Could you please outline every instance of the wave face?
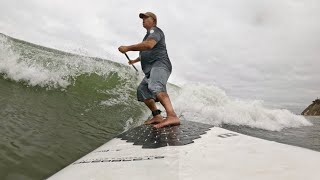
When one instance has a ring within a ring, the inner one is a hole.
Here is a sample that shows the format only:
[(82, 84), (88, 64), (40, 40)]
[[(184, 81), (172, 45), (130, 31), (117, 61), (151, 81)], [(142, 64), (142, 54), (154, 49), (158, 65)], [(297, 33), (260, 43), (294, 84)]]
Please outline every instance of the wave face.
[[(48, 48), (16, 39), (0, 34), (0, 120), (3, 127), (0, 132), (0, 170), (0, 179), (43, 179), (104, 143), (119, 133), (131, 127), (142, 123), (151, 114), (144, 105), (136, 100), (136, 89), (143, 76), (142, 74), (137, 75), (131, 67), (123, 65), (104, 59), (82, 56)], [(218, 125), (227, 124), (257, 128), (274, 131), (279, 131), (285, 128), (313, 125), (303, 117), (296, 115), (284, 109), (271, 109), (266, 107), (261, 100), (252, 101), (242, 100), (230, 97), (218, 87), (204, 84), (191, 84), (180, 87), (170, 84), (168, 90), (174, 106), (178, 114), (184, 119)], [(15, 171), (23, 168), (25, 172)], [(39, 159), (38, 163), (34, 163), (34, 159)]]
[[(135, 120), (144, 118), (146, 107), (136, 101), (136, 88), (141, 78), (132, 68), (106, 60), (72, 54), (36, 45), (22, 41), (0, 34), (0, 117), (1, 127), (0, 136), (0, 179), (42, 179), (96, 148), (127, 128), (135, 125)], [(34, 159), (38, 159), (37, 163), (34, 163)], [(23, 172), (19, 171), (24, 168)]]

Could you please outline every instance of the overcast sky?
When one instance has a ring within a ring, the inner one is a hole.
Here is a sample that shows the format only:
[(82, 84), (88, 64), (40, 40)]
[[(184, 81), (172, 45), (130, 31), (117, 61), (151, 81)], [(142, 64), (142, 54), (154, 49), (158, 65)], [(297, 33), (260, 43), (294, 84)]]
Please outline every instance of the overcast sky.
[[(259, 99), (275, 104), (305, 106), (317, 97), (320, 97), (320, 19), (320, 1), (316, 0), (205, 0), (198, 1), (148, 0), (109, 1), (105, 0), (31, 0), (25, 1), (19, 0), (0, 0), (0, 32), (21, 39), (45, 46), (82, 54), (101, 57), (122, 63), (126, 63), (126, 58), (116, 50), (121, 45), (130, 45), (140, 42), (146, 33), (138, 16), (140, 12), (153, 11), (158, 17), (158, 25), (165, 33), (168, 52), (173, 66), (173, 72), (169, 81), (176, 84), (199, 82), (216, 85), (226, 91), (230, 96), (247, 99)], [(133, 52), (128, 54), (132, 58), (137, 57), (137, 52)]]

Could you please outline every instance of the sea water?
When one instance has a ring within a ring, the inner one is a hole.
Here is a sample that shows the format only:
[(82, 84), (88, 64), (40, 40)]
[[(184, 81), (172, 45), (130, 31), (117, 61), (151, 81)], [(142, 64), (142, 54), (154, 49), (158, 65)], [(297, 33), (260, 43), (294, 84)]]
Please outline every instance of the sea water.
[[(0, 179), (17, 179), (30, 180), (46, 178), (108, 141), (118, 134), (128, 129), (143, 123), (151, 113), (142, 103), (136, 101), (136, 88), (143, 77), (142, 73), (138, 74), (131, 67), (122, 65), (105, 59), (81, 56), (36, 45), (0, 34)], [(320, 119), (300, 116), (286, 109), (277, 109), (269, 107), (262, 100), (246, 100), (228, 96), (225, 91), (216, 86), (205, 84), (190, 84), (178, 87), (169, 83), (168, 90), (177, 114), (183, 119), (211, 124), (253, 136), (320, 151), (319, 142)]]

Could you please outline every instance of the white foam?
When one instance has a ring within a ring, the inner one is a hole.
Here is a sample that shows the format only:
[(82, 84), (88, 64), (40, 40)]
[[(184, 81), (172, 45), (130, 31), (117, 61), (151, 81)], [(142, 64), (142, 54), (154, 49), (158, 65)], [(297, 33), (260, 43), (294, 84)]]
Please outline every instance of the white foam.
[[(129, 74), (134, 71), (116, 70), (120, 67), (117, 67), (111, 63), (94, 59), (89, 57), (70, 55), (66, 55), (57, 51), (55, 52), (51, 52), (37, 48), (32, 47), (29, 45), (18, 45), (24, 47), (15, 47), (17, 46), (16, 42), (9, 40), (4, 36), (0, 36), (0, 73), (4, 73), (5, 77), (13, 80), (26, 82), (28, 85), (35, 86), (59, 88), (60, 87), (64, 88), (73, 83), (77, 76), (84, 74), (90, 74), (94, 73), (102, 76), (106, 76), (111, 72), (117, 72), (122, 79), (130, 78)], [(28, 55), (22, 56), (20, 53), (21, 49)], [(29, 50), (33, 48), (33, 51)]]
[(8, 42), (6, 37), (0, 36), (0, 73), (4, 73), (6, 77), (16, 81), (27, 81), (29, 85), (34, 85), (32, 86), (38, 85), (43, 86), (41, 85), (48, 84), (54, 86), (61, 86), (65, 87), (70, 83), (59, 75), (59, 74), (52, 72), (36, 64), (29, 64), (21, 59), (20, 55), (12, 50), (11, 46)]
[(284, 128), (306, 126), (313, 125), (302, 116), (296, 115), (285, 109), (272, 109), (265, 106), (262, 100), (242, 100), (229, 97), (224, 91), (215, 86), (203, 84), (190, 84), (188, 85), (183, 85), (180, 90), (171, 91), (173, 104), (177, 114), (182, 115), (185, 119), (217, 125), (220, 125), (224, 123), (235, 125), (243, 125), (251, 127), (275, 131), (279, 131)]
[(128, 131), (132, 125), (133, 124), (133, 120), (134, 119), (130, 118), (126, 121), (126, 123), (123, 129), (124, 129), (123, 132)]

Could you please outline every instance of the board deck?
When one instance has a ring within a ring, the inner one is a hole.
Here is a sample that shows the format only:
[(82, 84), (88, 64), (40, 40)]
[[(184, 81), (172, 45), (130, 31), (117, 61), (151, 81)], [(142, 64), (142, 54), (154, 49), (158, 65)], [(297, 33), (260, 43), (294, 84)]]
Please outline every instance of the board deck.
[(133, 180), (166, 179), (170, 180), (183, 179), (218, 179), (222, 180), (237, 179), (257, 179), (262, 180), (277, 179), (282, 180), (286, 179), (295, 180), (318, 180), (320, 176), (318, 169), (320, 166), (320, 152), (278, 143), (248, 136), (210, 125), (191, 121), (182, 121), (181, 125), (156, 129), (149, 125), (142, 125), (123, 133), (60, 171), (49, 178), (49, 180), (64, 180), (71, 179), (84, 180), (127, 179)]

